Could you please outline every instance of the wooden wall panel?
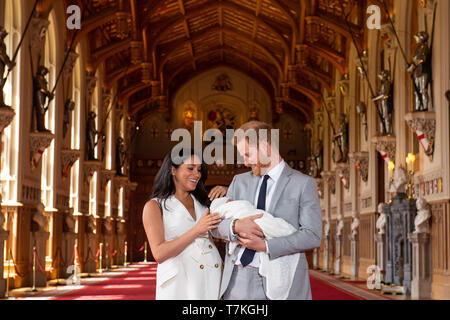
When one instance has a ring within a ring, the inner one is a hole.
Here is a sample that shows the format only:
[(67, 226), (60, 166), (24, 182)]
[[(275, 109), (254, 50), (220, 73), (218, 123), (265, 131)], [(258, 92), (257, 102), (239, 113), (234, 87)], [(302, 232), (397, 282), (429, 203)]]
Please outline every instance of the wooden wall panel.
[(449, 299), (450, 295), (450, 272), (449, 268), (450, 264), (450, 203), (448, 200), (440, 203), (435, 203), (431, 205), (432, 212), (431, 225), (432, 275), (432, 291), (431, 295), (433, 299)]

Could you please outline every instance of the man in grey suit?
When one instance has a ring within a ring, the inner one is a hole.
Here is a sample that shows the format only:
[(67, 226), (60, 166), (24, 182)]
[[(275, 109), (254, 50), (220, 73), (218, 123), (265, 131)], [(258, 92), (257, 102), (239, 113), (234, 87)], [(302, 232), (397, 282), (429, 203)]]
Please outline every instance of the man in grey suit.
[(283, 219), (299, 230), (289, 236), (270, 239), (265, 239), (262, 231), (254, 221), (259, 215), (237, 220), (230, 219), (222, 221), (217, 229), (213, 231), (213, 236), (227, 240), (238, 241), (241, 246), (234, 255), (230, 255), (227, 247), (221, 286), (220, 297), (225, 300), (266, 300), (266, 279), (258, 274), (261, 252), (267, 252), (271, 260), (282, 256), (300, 253), (300, 258), (289, 294), (287, 299), (300, 300), (311, 299), (311, 292), (309, 280), (308, 265), (304, 252), (319, 247), (321, 242), (322, 226), (322, 219), (317, 190), (316, 181), (310, 177), (290, 168), (280, 156), (277, 146), (271, 145), (270, 125), (261, 122), (253, 121), (243, 125), (241, 129), (245, 132), (252, 129), (259, 135), (263, 129), (267, 131), (267, 141), (260, 141), (258, 146), (252, 145), (247, 138), (237, 139), (236, 145), (239, 153), (243, 156), (245, 166), (252, 168), (249, 172), (235, 176), (227, 192), (227, 197), (233, 200), (248, 200), (260, 209), (265, 210), (274, 216)]

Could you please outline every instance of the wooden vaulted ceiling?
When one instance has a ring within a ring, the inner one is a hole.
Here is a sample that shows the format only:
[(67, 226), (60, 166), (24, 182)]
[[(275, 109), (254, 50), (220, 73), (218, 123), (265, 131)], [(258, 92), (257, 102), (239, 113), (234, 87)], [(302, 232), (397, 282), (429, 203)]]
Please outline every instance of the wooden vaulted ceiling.
[[(344, 19), (344, 10), (349, 16), (352, 33), (362, 49), (364, 41), (365, 8), (370, 0), (162, 0), (65, 0), (66, 5), (78, 4), (84, 14), (80, 32), (69, 32), (68, 40), (75, 35), (76, 43), (87, 36), (90, 53), (88, 60), (88, 71), (93, 72), (104, 62), (105, 88), (110, 89), (117, 83), (119, 94), (118, 102), (122, 104), (128, 99), (129, 113), (136, 121), (140, 121), (156, 110), (162, 111), (160, 104), (164, 99), (170, 112), (171, 98), (178, 88), (191, 78), (209, 69), (219, 66), (227, 66), (244, 72), (265, 87), (273, 99), (274, 113), (277, 105), (301, 115), (306, 122), (311, 119), (313, 109), (321, 105), (321, 89), (333, 92), (333, 83), (336, 69), (341, 74), (347, 73), (349, 49), (352, 39)], [(51, 10), (53, 0), (41, 0), (40, 8), (42, 12)]]

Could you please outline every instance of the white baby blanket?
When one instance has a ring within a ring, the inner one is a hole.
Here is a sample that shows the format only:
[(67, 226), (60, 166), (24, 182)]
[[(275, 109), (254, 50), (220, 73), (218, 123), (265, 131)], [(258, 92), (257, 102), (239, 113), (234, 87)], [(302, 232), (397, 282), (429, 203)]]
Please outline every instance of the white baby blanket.
[[(293, 226), (281, 218), (277, 218), (270, 214), (262, 210), (257, 209), (249, 201), (241, 200), (226, 202), (230, 199), (224, 197), (213, 201), (210, 207), (210, 213), (219, 213), (223, 219), (240, 219), (262, 213), (264, 215), (255, 221), (262, 230), (266, 238), (269, 239), (280, 237), (287, 236), (297, 231)], [(300, 256), (300, 253), (284, 256), (270, 260), (268, 253), (261, 253), (261, 261), (258, 273), (266, 278), (266, 294), (269, 299), (274, 300), (286, 300), (291, 288), (294, 276)], [(238, 241), (230, 241), (228, 254), (232, 255), (238, 245)]]

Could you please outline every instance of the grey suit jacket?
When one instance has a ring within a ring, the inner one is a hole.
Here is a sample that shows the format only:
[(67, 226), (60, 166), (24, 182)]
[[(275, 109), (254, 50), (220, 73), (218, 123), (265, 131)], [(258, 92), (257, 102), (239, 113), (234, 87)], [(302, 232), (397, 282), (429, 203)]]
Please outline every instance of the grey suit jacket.
[[(269, 207), (266, 211), (277, 217), (282, 218), (298, 229), (298, 231), (288, 236), (271, 239), (267, 240), (270, 260), (286, 255), (301, 253), (301, 255), (288, 299), (299, 300), (311, 299), (311, 292), (309, 280), (308, 265), (304, 251), (320, 247), (322, 231), (322, 220), (316, 180), (293, 169), (286, 164), (278, 181)], [(236, 200), (247, 200), (253, 203), (257, 190), (257, 186), (260, 178), (255, 176), (250, 170), (249, 172), (235, 176), (228, 190), (227, 197)], [(221, 297), (228, 286), (234, 266), (233, 258), (228, 253), (228, 242), (227, 247), (221, 286)], [(212, 232), (214, 237), (227, 240), (235, 240), (230, 230), (231, 220), (223, 220), (218, 228)]]

